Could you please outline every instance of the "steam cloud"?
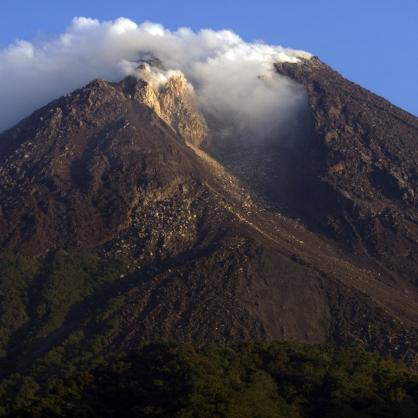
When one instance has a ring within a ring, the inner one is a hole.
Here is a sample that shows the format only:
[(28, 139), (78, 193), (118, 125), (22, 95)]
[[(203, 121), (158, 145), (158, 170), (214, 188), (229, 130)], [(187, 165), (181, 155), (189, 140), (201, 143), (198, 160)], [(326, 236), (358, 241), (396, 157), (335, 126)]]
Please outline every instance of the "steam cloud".
[(193, 86), (199, 103), (204, 113), (233, 122), (252, 134), (267, 133), (285, 117), (299, 107), (304, 98), (302, 89), (274, 72), (273, 63), (278, 62), (296, 62), (301, 58), (309, 59), (309, 53), (258, 43), (247, 43), (231, 31), (203, 30), (196, 32), (184, 27), (172, 32), (158, 24), (148, 23), (138, 24), (125, 18), (104, 22), (89, 18), (79, 17), (73, 20), (69, 28), (56, 39), (35, 43), (20, 40), (0, 51), (0, 131), (8, 128), (39, 107), (56, 98), (85, 84), (95, 78), (102, 78), (112, 81), (118, 81), (126, 75), (134, 74), (140, 60), (147, 56), (158, 58), (167, 70), (183, 72)]

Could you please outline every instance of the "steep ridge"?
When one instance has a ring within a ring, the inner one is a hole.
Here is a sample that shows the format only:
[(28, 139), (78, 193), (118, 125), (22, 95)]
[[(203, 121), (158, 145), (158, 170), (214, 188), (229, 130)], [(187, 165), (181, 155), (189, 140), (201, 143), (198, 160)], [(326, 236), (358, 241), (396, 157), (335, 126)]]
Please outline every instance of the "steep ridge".
[[(210, 129), (196, 108), (186, 80), (174, 77), (163, 86), (156, 87), (146, 80), (129, 77), (118, 83), (96, 80), (85, 87), (44, 107), (0, 136), (0, 250), (4, 263), (1, 275), (5, 284), (8, 273), (4, 266), (17, 253), (37, 262), (40, 267), (23, 283), (11, 283), (8, 291), (24, 295), (20, 301), (22, 320), (4, 331), (3, 360), (8, 372), (26, 369), (34, 360), (47, 362), (50, 355), (59, 351), (62, 361), (73, 361), (77, 350), (102, 355), (136, 346), (145, 339), (172, 338), (205, 344), (213, 341), (224, 342), (252, 339), (271, 339), (344, 344), (355, 342), (382, 353), (404, 358), (414, 367), (417, 361), (418, 298), (415, 290), (406, 280), (393, 283), (391, 275), (337, 245), (323, 220), (344, 213), (339, 205), (320, 215), (315, 225), (313, 198), (307, 194), (307, 205), (295, 198), (287, 207), (287, 213), (279, 213), (275, 204), (261, 206), (245, 179), (233, 175), (199, 145)], [(319, 176), (293, 176), (305, 189), (318, 184), (317, 192), (331, 202), (337, 193)], [(102, 267), (116, 260), (124, 267), (111, 272), (105, 282)], [(316, 130), (301, 139), (303, 146), (316, 152), (316, 144), (303, 140), (319, 137)], [(0, 300), (2, 312), (8, 312), (16, 307), (4, 297)], [(299, 165), (313, 174), (322, 161), (315, 160), (314, 167)], [(91, 254), (95, 262), (85, 261), (85, 254)], [(71, 275), (68, 262), (78, 273)], [(277, 200), (286, 193), (273, 196)]]

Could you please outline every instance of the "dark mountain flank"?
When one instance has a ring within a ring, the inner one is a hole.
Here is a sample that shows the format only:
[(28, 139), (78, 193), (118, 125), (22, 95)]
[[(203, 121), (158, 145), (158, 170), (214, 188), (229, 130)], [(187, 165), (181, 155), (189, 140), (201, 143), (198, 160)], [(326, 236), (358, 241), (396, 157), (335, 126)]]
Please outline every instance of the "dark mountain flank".
[[(358, 253), (364, 253), (375, 259), (382, 268), (393, 277), (397, 275), (417, 286), (418, 282), (418, 214), (417, 210), (418, 194), (418, 119), (381, 98), (345, 79), (316, 58), (298, 65), (276, 64), (278, 71), (302, 84), (308, 92), (309, 104), (312, 111), (315, 139), (311, 145), (312, 159), (316, 164), (311, 173), (327, 188), (324, 197), (327, 203), (333, 198), (334, 204), (321, 205), (322, 218), (315, 215), (318, 208), (313, 204), (308, 206), (312, 211), (305, 217), (307, 221), (333, 236), (340, 242), (345, 242)], [(317, 200), (316, 189), (312, 192), (311, 201)]]
[(406, 360), (412, 368), (417, 366), (418, 290), (418, 216), (416, 208), (418, 161), (418, 119), (345, 79), (315, 58), (295, 64), (276, 64), (277, 71), (304, 86), (308, 99), (299, 116), (300, 123), (277, 138), (260, 142), (235, 139), (222, 143), (216, 136), (216, 121), (206, 121), (196, 108), (184, 78), (177, 75), (158, 91), (145, 81), (129, 77), (117, 84), (98, 80), (42, 108), (0, 136), (0, 345), (3, 375), (33, 367), (49, 372), (62, 363), (88, 367), (101, 357), (138, 346), (142, 340), (173, 339), (203, 344), (272, 339), (314, 343), (358, 344), (381, 353)]

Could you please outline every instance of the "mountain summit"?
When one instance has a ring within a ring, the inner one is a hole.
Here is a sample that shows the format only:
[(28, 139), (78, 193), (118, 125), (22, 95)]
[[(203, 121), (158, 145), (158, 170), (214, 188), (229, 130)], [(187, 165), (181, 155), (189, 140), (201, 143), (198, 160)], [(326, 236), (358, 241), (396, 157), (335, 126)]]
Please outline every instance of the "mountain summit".
[(288, 125), (280, 124), (280, 131), (263, 139), (233, 135), (240, 130), (201, 110), (189, 81), (180, 73), (165, 73), (164, 80), (150, 63), (140, 66), (136, 74), (116, 83), (98, 80), (43, 107), (0, 136), (0, 242), (2, 291), (1, 308), (3, 314), (1, 348), (4, 374), (25, 370), (35, 362), (46, 362), (57, 352), (62, 360), (84, 363), (79, 350), (103, 356), (138, 346), (142, 340), (171, 338), (202, 344), (274, 339), (313, 343), (360, 344), (372, 350), (406, 360), (413, 367), (417, 366), (418, 306), (418, 217), (416, 207), (418, 164), (418, 119), (344, 78), (316, 58), (277, 63), (275, 69), (291, 85), (304, 92), (304, 103)]

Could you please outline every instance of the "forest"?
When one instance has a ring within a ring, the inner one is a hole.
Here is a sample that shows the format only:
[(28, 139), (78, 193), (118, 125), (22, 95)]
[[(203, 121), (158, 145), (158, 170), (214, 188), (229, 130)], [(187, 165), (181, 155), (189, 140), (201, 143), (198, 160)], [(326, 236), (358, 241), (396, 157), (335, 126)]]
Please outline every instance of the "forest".
[(314, 418), (384, 417), (411, 418), (418, 416), (418, 377), (401, 364), (354, 347), (341, 348), (278, 342), (245, 344), (232, 346), (210, 346), (199, 348), (190, 344), (170, 342), (146, 343), (134, 351), (116, 356), (91, 370), (77, 371), (67, 378), (59, 378), (49, 374), (46, 382), (38, 382), (29, 376), (16, 376), (2, 383), (3, 403), (1, 417), (172, 417), (289, 418), (305, 417)]

